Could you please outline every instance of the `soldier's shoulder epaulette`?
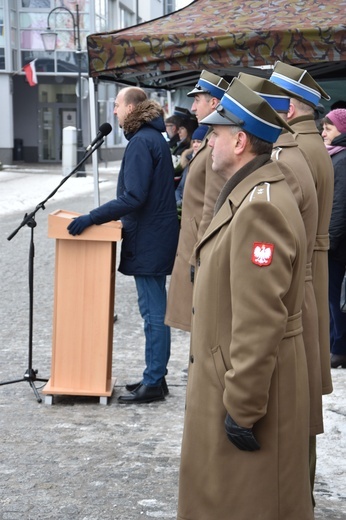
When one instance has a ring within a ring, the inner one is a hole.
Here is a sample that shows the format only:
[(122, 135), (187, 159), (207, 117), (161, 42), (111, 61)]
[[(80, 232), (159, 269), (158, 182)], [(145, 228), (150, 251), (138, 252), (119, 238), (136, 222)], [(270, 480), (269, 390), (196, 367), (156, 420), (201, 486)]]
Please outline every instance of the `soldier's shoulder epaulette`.
[(270, 183), (266, 182), (264, 182), (254, 187), (250, 194), (249, 198), (249, 202), (260, 200), (266, 201), (270, 201), (270, 187), (271, 187)]

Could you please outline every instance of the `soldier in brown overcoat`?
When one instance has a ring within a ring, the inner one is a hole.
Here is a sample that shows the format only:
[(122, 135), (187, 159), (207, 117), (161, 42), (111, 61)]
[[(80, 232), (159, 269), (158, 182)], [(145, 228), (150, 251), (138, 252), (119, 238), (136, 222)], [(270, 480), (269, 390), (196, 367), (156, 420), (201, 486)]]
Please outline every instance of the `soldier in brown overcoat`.
[(306, 242), (304, 226), (296, 201), (285, 180), (285, 165), (270, 159), (272, 147), (285, 123), (265, 101), (234, 78), (217, 111), (201, 122), (213, 125), (213, 133), (210, 140), (214, 170), (223, 172), (228, 178), (216, 204), (216, 213), (196, 250), (196, 274), (193, 298), (190, 357), (179, 487), (178, 520), (245, 520), (262, 518), (268, 520), (313, 520), (308, 462), (309, 432), (309, 399), (307, 367), (303, 341), (301, 312), (306, 266)]
[(306, 71), (293, 66), (277, 62), (269, 80), (285, 88), (291, 92), (291, 103), (288, 115), (288, 122), (294, 132), (294, 138), (308, 163), (312, 174), (316, 189), (318, 201), (318, 225), (313, 266), (313, 276), (319, 316), (319, 332), (321, 367), (323, 394), (332, 393), (332, 385), (330, 367), (329, 311), (328, 306), (328, 271), (329, 225), (333, 201), (334, 177), (332, 163), (315, 123), (314, 118), (314, 109), (321, 98), (330, 99), (329, 95), (324, 91)]
[[(222, 176), (212, 171), (211, 149), (208, 145), (208, 133), (197, 153), (190, 163), (185, 185), (182, 206), (181, 226), (177, 251), (169, 287), (165, 323), (169, 326), (190, 332), (194, 266), (194, 249), (197, 242), (203, 235), (213, 216), (215, 202), (225, 182)], [(203, 71), (194, 89), (187, 95), (195, 97), (191, 108), (199, 121), (214, 111), (228, 86), (227, 82), (218, 76), (207, 71)]]
[[(314, 109), (318, 104), (321, 98), (330, 99), (329, 95), (323, 90), (307, 71), (278, 61), (269, 80), (288, 90), (291, 95), (291, 102), (287, 117), (288, 122), (294, 132), (294, 138), (305, 157), (309, 165), (315, 186), (318, 202), (318, 219), (317, 232), (312, 264), (312, 275), (318, 313), (322, 393), (329, 394), (333, 390), (331, 377), (330, 362), (329, 308), (328, 303), (328, 261), (329, 239), (329, 225), (333, 203), (334, 179), (333, 165), (314, 121)], [(310, 459), (311, 483), (313, 489), (316, 463), (316, 439), (311, 435), (310, 442)]]
[[(291, 133), (284, 130), (279, 136), (273, 147), (272, 159), (282, 161), (290, 167), (286, 176), (286, 180), (296, 199), (304, 224), (307, 240), (307, 259), (304, 298), (302, 307), (303, 337), (307, 359), (309, 379), (310, 409), (310, 435), (314, 436), (323, 432), (322, 395), (322, 385), (319, 340), (319, 324), (316, 300), (313, 286), (312, 273), (312, 265), (316, 239), (318, 216), (318, 204), (316, 190), (308, 163)], [(248, 74), (240, 73), (238, 77), (240, 81), (264, 98), (286, 121), (290, 103), (289, 92), (268, 80)]]

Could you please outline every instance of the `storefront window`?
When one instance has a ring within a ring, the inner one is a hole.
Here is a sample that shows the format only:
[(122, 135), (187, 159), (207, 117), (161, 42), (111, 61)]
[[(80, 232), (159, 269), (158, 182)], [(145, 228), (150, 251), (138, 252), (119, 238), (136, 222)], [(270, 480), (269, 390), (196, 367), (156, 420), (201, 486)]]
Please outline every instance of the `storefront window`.
[[(38, 60), (35, 62), (36, 72), (48, 72), (52, 73), (56, 72), (65, 73), (77, 73), (78, 69), (77, 56), (75, 52), (57, 52), (50, 54), (43, 52), (33, 51), (35, 52), (27, 51), (22, 51), (21, 56), (23, 65), (35, 59)], [(81, 70), (83, 74), (88, 72), (88, 63), (86, 54), (82, 54)]]
[[(21, 0), (21, 10), (19, 14), (21, 55), (22, 59), (21, 66), (36, 58), (36, 72), (67, 73), (78, 73), (78, 65), (76, 52), (77, 46), (75, 39), (75, 30), (77, 38), (77, 13), (75, 0), (65, 0), (63, 5), (57, 6), (55, 0)], [(78, 0), (80, 43), (82, 50), (86, 52), (86, 37), (90, 30), (89, 0)], [(56, 50), (52, 53), (45, 52), (41, 35), (47, 29), (48, 17), (51, 30), (57, 33)], [(88, 71), (87, 54), (83, 51), (81, 67), (83, 73)], [(52, 12), (55, 7), (63, 8)]]
[[(26, 13), (22, 12), (20, 15), (20, 25), (21, 49), (39, 50), (43, 49), (43, 45), (41, 33), (45, 31), (47, 26), (47, 13)], [(57, 33), (57, 50), (68, 49), (75, 50), (73, 20), (72, 16), (66, 11), (61, 11), (53, 12), (49, 19), (49, 23), (52, 30)], [(89, 15), (80, 15), (79, 20), (81, 49), (86, 50), (86, 39), (87, 31), (83, 31), (82, 28), (90, 26)]]
[(50, 8), (51, 6), (51, 0), (21, 0), (23, 9), (24, 8), (36, 9), (41, 8)]
[[(57, 71), (66, 73), (71, 72), (78, 72), (78, 58), (76, 52), (57, 52)], [(81, 59), (81, 68), (82, 72), (88, 72), (88, 67), (87, 58), (86, 54), (82, 54)]]

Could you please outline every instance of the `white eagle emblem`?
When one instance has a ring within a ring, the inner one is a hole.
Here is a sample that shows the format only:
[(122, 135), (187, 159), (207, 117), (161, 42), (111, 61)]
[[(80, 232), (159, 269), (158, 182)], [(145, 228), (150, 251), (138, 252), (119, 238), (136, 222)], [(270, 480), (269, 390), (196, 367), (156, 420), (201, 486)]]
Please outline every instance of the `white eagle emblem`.
[(274, 244), (262, 243), (254, 243), (253, 246), (252, 257), (252, 261), (255, 265), (262, 266), (266, 266), (271, 265), (274, 248)]

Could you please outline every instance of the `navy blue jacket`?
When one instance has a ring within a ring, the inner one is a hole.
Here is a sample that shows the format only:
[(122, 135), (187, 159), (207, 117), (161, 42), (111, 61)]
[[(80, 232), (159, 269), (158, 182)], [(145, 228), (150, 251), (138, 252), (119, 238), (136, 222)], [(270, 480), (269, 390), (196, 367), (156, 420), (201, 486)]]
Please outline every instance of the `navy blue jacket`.
[(106, 203), (89, 212), (95, 224), (100, 224), (113, 220), (121, 219), (123, 226), (123, 238), (119, 271), (127, 275), (169, 275), (172, 270), (177, 246), (179, 227), (176, 208), (174, 186), (174, 173), (170, 149), (161, 132), (166, 131), (160, 105), (153, 101), (148, 100), (139, 104), (127, 118), (124, 124), (124, 133), (129, 142), (126, 148), (120, 169), (117, 188), (117, 198)]

